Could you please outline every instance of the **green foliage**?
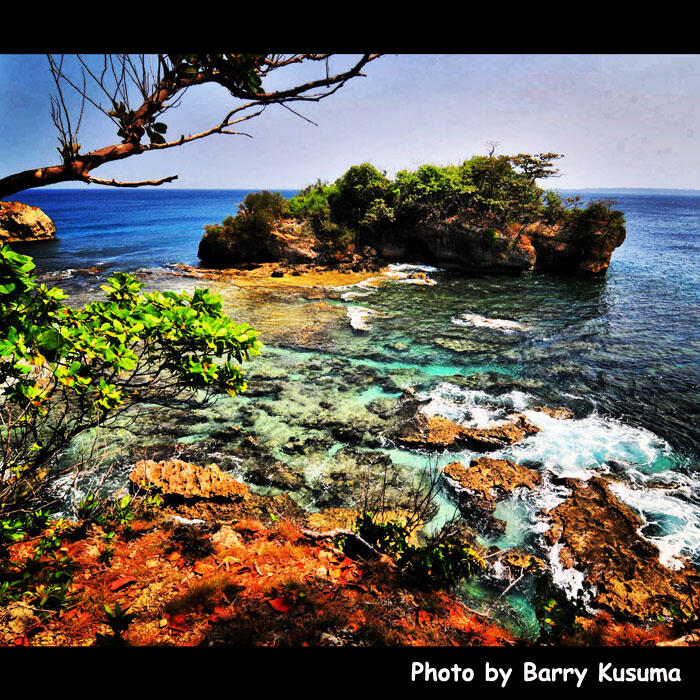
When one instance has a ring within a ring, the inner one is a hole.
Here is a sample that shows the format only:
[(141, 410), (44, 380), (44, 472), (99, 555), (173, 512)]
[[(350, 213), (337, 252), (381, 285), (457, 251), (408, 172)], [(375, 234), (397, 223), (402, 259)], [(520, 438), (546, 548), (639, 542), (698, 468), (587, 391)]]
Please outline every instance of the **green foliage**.
[(399, 216), (404, 220), (421, 220), (437, 212), (449, 216), (455, 212), (461, 202), (465, 202), (474, 189), (465, 175), (466, 171), (455, 166), (440, 167), (433, 165), (423, 165), (415, 171), (401, 171), (397, 174), (392, 187)]
[(44, 471), (75, 436), (90, 428), (107, 425), (138, 404), (168, 405), (184, 399), (204, 400), (221, 391), (234, 395), (245, 390), (246, 381), (239, 363), (260, 352), (259, 333), (246, 324), (236, 324), (223, 313), (221, 299), (205, 289), (195, 289), (194, 294), (167, 292), (142, 293), (143, 285), (130, 274), (116, 273), (103, 288), (106, 298), (77, 310), (62, 303), (66, 296), (60, 289), (38, 285), (30, 273), (34, 266), (30, 258), (3, 247), (0, 251), (0, 325), (5, 331), (0, 338), (0, 409), (4, 418), (0, 434), (7, 448), (0, 472), (0, 504), (28, 495), (27, 485)]
[[(35, 607), (40, 615), (66, 607), (72, 603), (72, 598), (68, 592), (77, 564), (60, 550), (64, 534), (69, 527), (67, 521), (59, 520), (47, 528), (48, 514), (44, 510), (0, 521), (0, 606), (19, 601), (25, 602)], [(20, 563), (11, 559), (8, 549), (10, 545), (31, 540), (35, 539), (36, 543), (30, 556)]]
[(134, 615), (127, 610), (123, 609), (118, 601), (112, 606), (104, 603), (104, 608), (106, 621), (116, 638), (121, 638), (122, 633), (126, 631), (131, 623), (134, 619)]
[(331, 194), (337, 192), (337, 188), (333, 185), (328, 185), (320, 180), (317, 180), (317, 182), (302, 189), (293, 198), (288, 201), (288, 212), (290, 216), (301, 219), (307, 219), (317, 221), (330, 220), (330, 209), (329, 198)]
[(534, 155), (522, 154), (515, 156), (476, 156), (459, 165), (438, 166), (429, 164), (421, 166), (414, 171), (401, 170), (392, 181), (368, 162), (354, 166), (331, 185), (318, 182), (304, 189), (289, 202), (288, 214), (293, 217), (312, 220), (317, 231), (328, 230), (333, 225), (360, 233), (381, 231), (392, 225), (408, 228), (415, 227), (432, 216), (449, 217), (459, 213), (466, 214), (476, 226), (500, 228), (511, 222), (529, 222), (541, 213), (543, 191), (535, 184), (535, 180), (553, 176), (558, 172), (551, 163), (562, 156), (547, 153)]
[(579, 196), (565, 198), (553, 191), (544, 192), (542, 214), (544, 219), (549, 223), (564, 222), (568, 222), (575, 218), (576, 214), (580, 209), (581, 199)]
[(378, 550), (394, 558), (398, 566), (422, 585), (433, 587), (454, 587), (460, 580), (471, 577), (478, 571), (485, 569), (485, 561), (477, 551), (461, 539), (448, 527), (431, 536), (427, 537), (422, 545), (414, 545), (409, 543), (411, 531), (405, 522), (389, 519), (382, 521), (369, 512), (361, 512), (356, 521), (355, 530), (361, 538)]
[(383, 202), (385, 211), (392, 200), (391, 181), (368, 162), (352, 167), (334, 183), (334, 187), (328, 193), (328, 199), (332, 221), (336, 223), (351, 227), (360, 226), (372, 210), (375, 215), (382, 207)]
[(615, 234), (619, 236), (624, 236), (625, 230), (624, 212), (611, 209), (614, 202), (607, 200), (593, 201), (584, 209), (574, 211), (572, 223), (577, 234), (582, 241), (587, 241), (594, 237), (597, 232), (604, 231), (610, 235)]
[(288, 204), (284, 197), (278, 192), (271, 192), (266, 190), (258, 193), (249, 193), (239, 207), (239, 212), (235, 217), (231, 216), (225, 218), (222, 224), (209, 225), (205, 226), (205, 234), (200, 247), (200, 253), (208, 247), (220, 250), (222, 243), (229, 242), (237, 246), (243, 246), (249, 260), (265, 259), (267, 252), (265, 245), (265, 238), (270, 232), (276, 220), (288, 214)]
[[(461, 223), (483, 234), (484, 246), (497, 247), (499, 233), (511, 224), (526, 224), (539, 220), (572, 226), (583, 241), (603, 227), (624, 231), (624, 216), (597, 202), (582, 210), (579, 197), (564, 198), (552, 191), (544, 192), (536, 181), (556, 176), (560, 171), (552, 165), (563, 156), (555, 153), (492, 155), (475, 156), (458, 165), (439, 166), (428, 164), (411, 171), (399, 171), (393, 181), (368, 162), (353, 166), (331, 185), (320, 181), (306, 187), (285, 204), (281, 199), (263, 206), (265, 192), (250, 196), (250, 205), (243, 205), (237, 217), (228, 217), (221, 225), (207, 226), (199, 256), (207, 259), (206, 249), (211, 242), (211, 251), (229, 251), (231, 257), (240, 261), (261, 261), (270, 259), (265, 240), (274, 221), (281, 217), (291, 217), (309, 222), (314, 233), (330, 253), (347, 253), (349, 246), (371, 245), (376, 238), (391, 232), (412, 235), (431, 219), (445, 220), (458, 216)], [(245, 241), (245, 247), (233, 250), (236, 241)], [(258, 211), (271, 213), (259, 216)]]

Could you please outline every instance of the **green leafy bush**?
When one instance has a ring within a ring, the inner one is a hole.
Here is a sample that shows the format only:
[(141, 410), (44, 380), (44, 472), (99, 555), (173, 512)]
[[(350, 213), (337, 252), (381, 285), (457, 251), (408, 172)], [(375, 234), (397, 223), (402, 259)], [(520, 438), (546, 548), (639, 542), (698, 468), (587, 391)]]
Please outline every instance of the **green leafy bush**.
[[(60, 550), (64, 536), (69, 526), (65, 520), (59, 520), (48, 527), (48, 512), (38, 511), (0, 520), (0, 606), (13, 602), (22, 601), (33, 606), (39, 615), (68, 606), (73, 602), (68, 590), (77, 564)], [(12, 560), (9, 547), (14, 544), (33, 540), (37, 541), (31, 554), (22, 561)]]
[(272, 229), (275, 221), (288, 214), (288, 202), (279, 192), (266, 191), (249, 193), (240, 205), (237, 215), (226, 217), (221, 224), (205, 225), (205, 234), (200, 244), (199, 258), (218, 257), (222, 248), (238, 249), (244, 253), (248, 261), (266, 260), (267, 254), (265, 239)]
[(572, 223), (579, 238), (584, 242), (594, 237), (597, 232), (604, 231), (609, 235), (615, 234), (624, 237), (625, 231), (625, 221), (623, 212), (611, 208), (614, 202), (607, 200), (591, 202), (585, 209), (581, 209), (573, 211)]
[(576, 632), (580, 627), (577, 621), (577, 617), (586, 615), (586, 608), (585, 601), (590, 592), (590, 586), (585, 582), (575, 598), (570, 599), (565, 592), (555, 584), (550, 572), (546, 571), (539, 574), (536, 579), (536, 591), (534, 599), (536, 616), (540, 626), (540, 641), (552, 644), (558, 644), (562, 642), (565, 636)]
[(426, 538), (422, 545), (414, 545), (409, 542), (411, 531), (406, 522), (392, 519), (381, 520), (369, 512), (361, 512), (356, 521), (354, 529), (360, 537), (377, 550), (394, 558), (398, 566), (422, 585), (433, 587), (454, 587), (461, 579), (469, 578), (477, 572), (485, 569), (486, 565), (478, 551), (465, 542), (447, 526), (435, 534)]
[(390, 206), (393, 200), (390, 180), (369, 163), (363, 163), (352, 167), (334, 183), (333, 188), (328, 191), (331, 220), (336, 223), (351, 227), (357, 227), (366, 217), (371, 209), (377, 210), (377, 200)]
[(193, 294), (168, 292), (142, 293), (142, 284), (129, 274), (116, 273), (103, 288), (106, 298), (77, 309), (62, 304), (66, 296), (60, 289), (38, 285), (30, 273), (34, 266), (30, 258), (3, 247), (0, 251), (0, 391), (0, 409), (3, 418), (0, 434), (6, 449), (0, 471), (0, 510), (13, 500), (32, 500), (58, 456), (78, 434), (92, 428), (111, 426), (137, 405), (168, 406), (182, 400), (206, 402), (218, 391), (234, 395), (245, 390), (246, 380), (239, 363), (260, 352), (259, 333), (246, 324), (236, 324), (222, 312), (221, 299), (205, 289), (196, 289)]

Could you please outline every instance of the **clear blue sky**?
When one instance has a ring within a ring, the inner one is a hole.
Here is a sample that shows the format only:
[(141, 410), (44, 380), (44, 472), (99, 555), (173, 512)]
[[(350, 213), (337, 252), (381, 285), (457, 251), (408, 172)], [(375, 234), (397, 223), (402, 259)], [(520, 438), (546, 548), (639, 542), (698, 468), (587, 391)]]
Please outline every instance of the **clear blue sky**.
[[(366, 66), (367, 77), (351, 81), (335, 95), (317, 104), (300, 105), (301, 111), (320, 125), (315, 127), (276, 105), (245, 127), (255, 138), (219, 135), (169, 151), (149, 153), (101, 168), (93, 173), (101, 178), (147, 179), (177, 174), (181, 177), (170, 186), (185, 188), (298, 188), (319, 178), (332, 181), (354, 163), (369, 161), (390, 174), (425, 163), (449, 164), (486, 151), (486, 142), (498, 141), (498, 153), (555, 151), (566, 155), (560, 163), (564, 176), (554, 182), (558, 188), (637, 187), (700, 189), (700, 55), (415, 55), (387, 55)], [(0, 55), (0, 177), (20, 170), (58, 163), (55, 132), (48, 109), (52, 84), (44, 55)], [(197, 132), (222, 117), (232, 98), (218, 86), (207, 86), (189, 92), (180, 108), (168, 115), (169, 134)], [(81, 132), (82, 151), (116, 142), (113, 126), (102, 114), (88, 114)]]

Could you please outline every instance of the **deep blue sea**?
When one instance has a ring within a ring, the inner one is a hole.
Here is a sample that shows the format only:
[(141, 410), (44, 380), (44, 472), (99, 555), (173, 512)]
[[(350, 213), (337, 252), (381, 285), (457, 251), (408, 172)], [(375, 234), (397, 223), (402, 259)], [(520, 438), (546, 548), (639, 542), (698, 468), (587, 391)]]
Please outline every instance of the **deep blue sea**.
[[(284, 382), (276, 395), (233, 399), (218, 406), (216, 420), (206, 416), (181, 441), (199, 442), (227, 421), (238, 426), (247, 423), (263, 443), (312, 483), (324, 469), (338, 468), (343, 442), (313, 455), (293, 456), (283, 448), (290, 439), (304, 436), (303, 417), (335, 413), (350, 421), (364, 421), (371, 402), (399, 395), (370, 383), (380, 377), (399, 389), (412, 386), (430, 401), (425, 410), (471, 425), (486, 424), (512, 410), (522, 411), (542, 429), (539, 434), (494, 456), (508, 457), (560, 475), (586, 478), (595, 472), (615, 476), (614, 492), (644, 518), (643, 534), (659, 546), (663, 562), (678, 566), (677, 554), (700, 562), (700, 193), (586, 192), (582, 199), (613, 199), (627, 217), (627, 240), (614, 254), (607, 276), (590, 280), (535, 273), (516, 276), (457, 274), (425, 267), (435, 286), (418, 286), (399, 279), (378, 288), (359, 287), (340, 291), (323, 306), (305, 294), (235, 288), (226, 280), (206, 282), (223, 297), (232, 315), (261, 329), (267, 349), (254, 365), (269, 376), (283, 372)], [(247, 191), (161, 190), (45, 190), (23, 192), (17, 199), (40, 207), (56, 222), (58, 241), (23, 245), (22, 250), (34, 256), (40, 272), (73, 293), (96, 294), (108, 269), (140, 270), (148, 284), (164, 288), (183, 284), (182, 278), (157, 272), (170, 263), (197, 264), (197, 247), (205, 226), (236, 212)], [(509, 524), (505, 536), (488, 544), (523, 546), (542, 555), (538, 512), (561, 501), (557, 489), (544, 489), (536, 495), (519, 495), (500, 504), (497, 515)], [(523, 590), (509, 595), (510, 615), (521, 630), (533, 620)], [(419, 469), (426, 464), (426, 455), (385, 447), (395, 465)], [(576, 411), (576, 419), (560, 422), (532, 408), (544, 404), (569, 407)], [(489, 605), (488, 590), (466, 591), (473, 605)], [(559, 582), (573, 589), (577, 582), (558, 566)], [(69, 272), (104, 264), (104, 275)], [(472, 454), (443, 454), (440, 461), (468, 460)], [(296, 497), (313, 508), (313, 489)], [(345, 383), (327, 384), (329, 368)]]

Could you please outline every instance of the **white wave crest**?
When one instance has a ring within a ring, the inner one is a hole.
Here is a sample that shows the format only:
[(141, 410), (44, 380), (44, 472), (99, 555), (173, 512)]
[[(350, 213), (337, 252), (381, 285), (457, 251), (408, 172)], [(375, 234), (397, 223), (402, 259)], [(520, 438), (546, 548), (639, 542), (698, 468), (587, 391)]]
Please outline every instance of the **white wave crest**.
[(379, 312), (370, 308), (359, 306), (349, 306), (347, 309), (347, 314), (352, 328), (359, 331), (369, 331), (371, 327), (367, 320), (372, 316), (382, 315)]
[(454, 318), (450, 320), (456, 325), (462, 326), (483, 327), (501, 331), (505, 333), (526, 332), (530, 330), (529, 327), (515, 321), (504, 319), (497, 319), (489, 318), (476, 314), (464, 313), (461, 318)]

